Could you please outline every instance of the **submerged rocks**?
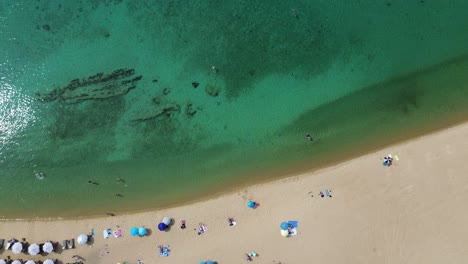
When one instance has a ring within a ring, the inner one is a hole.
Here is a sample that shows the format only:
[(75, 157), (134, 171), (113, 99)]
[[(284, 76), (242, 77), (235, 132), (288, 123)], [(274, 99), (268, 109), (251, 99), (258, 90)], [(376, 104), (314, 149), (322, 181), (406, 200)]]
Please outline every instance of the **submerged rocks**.
[(47, 31), (51, 30), (50, 29), (50, 25), (46, 24), (41, 27)]
[(199, 83), (197, 82), (192, 82), (192, 86), (193, 88), (197, 88), (199, 85)]
[(207, 84), (205, 88), (206, 93), (211, 96), (213, 97), (217, 97), (218, 96), (220, 92), (220, 88), (211, 84)]
[(198, 111), (193, 108), (193, 104), (192, 103), (188, 103), (186, 106), (185, 111), (186, 115), (190, 118), (194, 116), (197, 112)]
[(180, 105), (176, 104), (169, 104), (156, 112), (147, 114), (144, 116), (132, 119), (132, 121), (146, 121), (163, 117), (170, 117), (177, 112), (181, 111), (180, 110)]
[(119, 69), (107, 75), (101, 72), (86, 78), (78, 79), (80, 78), (74, 79), (66, 86), (61, 88), (59, 87), (48, 93), (44, 94), (37, 93), (36, 96), (40, 101), (47, 102), (58, 99), (63, 103), (69, 104), (78, 103), (86, 100), (103, 99), (126, 94), (132, 89), (136, 88), (136, 83), (142, 79), (142, 75), (130, 78), (135, 73), (134, 69)]

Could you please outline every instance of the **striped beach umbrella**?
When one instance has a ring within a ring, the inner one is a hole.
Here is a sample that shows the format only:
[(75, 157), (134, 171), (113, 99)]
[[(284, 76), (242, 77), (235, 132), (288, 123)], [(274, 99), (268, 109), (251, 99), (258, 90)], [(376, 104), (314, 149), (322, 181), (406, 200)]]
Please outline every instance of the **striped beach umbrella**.
[(12, 251), (14, 254), (18, 254), (21, 253), (22, 249), (23, 251), (23, 246), (20, 242), (16, 242), (12, 247)]
[(40, 248), (38, 244), (31, 244), (28, 248), (28, 252), (29, 254), (35, 256), (33, 255), (37, 255), (40, 251)]

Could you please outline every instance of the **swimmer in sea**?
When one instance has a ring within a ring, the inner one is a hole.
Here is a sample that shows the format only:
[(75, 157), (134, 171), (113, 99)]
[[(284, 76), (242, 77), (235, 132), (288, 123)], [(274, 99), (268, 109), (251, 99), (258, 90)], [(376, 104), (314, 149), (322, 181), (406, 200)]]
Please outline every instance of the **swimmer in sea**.
[(306, 134), (308, 135), (306, 136), (309, 141), (313, 141), (313, 139), (310, 134)]

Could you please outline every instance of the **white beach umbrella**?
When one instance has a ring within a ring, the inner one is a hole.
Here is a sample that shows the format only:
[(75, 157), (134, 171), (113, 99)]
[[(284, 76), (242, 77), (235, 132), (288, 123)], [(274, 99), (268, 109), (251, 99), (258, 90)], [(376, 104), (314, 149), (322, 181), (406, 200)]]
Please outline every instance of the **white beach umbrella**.
[(171, 218), (167, 217), (164, 217), (162, 221), (165, 225), (169, 226), (171, 223)]
[(288, 237), (289, 233), (289, 231), (287, 230), (281, 230), (281, 235), (285, 237)]
[(78, 244), (86, 244), (88, 240), (88, 236), (84, 234), (82, 234), (78, 236), (77, 241)]
[(15, 260), (11, 263), (14, 264), (22, 264), (21, 261), (17, 260)]
[(35, 264), (35, 262), (31, 260), (29, 260), (24, 264)]
[(53, 250), (53, 246), (51, 242), (47, 242), (45, 243), (44, 243), (43, 247), (43, 251), (46, 253), (51, 253)]
[(28, 252), (29, 254), (35, 256), (33, 255), (37, 255), (40, 251), (40, 248), (38, 244), (31, 244), (28, 248)]
[(53, 260), (49, 259), (48, 259), (44, 261), (43, 264), (54, 264)]
[(0, 259), (0, 264), (6, 264), (6, 261), (4, 259)]
[(23, 249), (23, 245), (19, 242), (17, 242), (12, 246), (12, 250), (14, 254), (18, 254), (21, 253), (22, 249)]

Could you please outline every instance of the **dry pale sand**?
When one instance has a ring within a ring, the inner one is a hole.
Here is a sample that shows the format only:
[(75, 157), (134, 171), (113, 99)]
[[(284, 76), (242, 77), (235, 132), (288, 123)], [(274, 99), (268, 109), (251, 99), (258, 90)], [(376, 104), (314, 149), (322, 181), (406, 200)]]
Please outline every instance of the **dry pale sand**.
[[(94, 219), (71, 221), (23, 221), (3, 222), (0, 226), (0, 236), (4, 238), (26, 238), (30, 242), (41, 242), (49, 239), (59, 241), (96, 229), (95, 243), (51, 255), (64, 263), (71, 262), (71, 256), (77, 254), (86, 259), (86, 263), (115, 263), (127, 260), (134, 264), (138, 258), (145, 263), (198, 263), (202, 260), (213, 259), (221, 264), (244, 263), (243, 254), (254, 250), (260, 255), (252, 262), (259, 263), (392, 263), (466, 263), (468, 259), (468, 211), (465, 206), (468, 199), (468, 123), (432, 135), (391, 147), (326, 169), (255, 186), (211, 200), (166, 210)], [(289, 238), (280, 237), (280, 223), (286, 220), (299, 220), (299, 235)], [(172, 217), (178, 222), (169, 232), (158, 232), (157, 225), (164, 215)], [(150, 235), (142, 238), (129, 236), (129, 229), (134, 225), (144, 225), (152, 230)], [(122, 238), (103, 239), (102, 230), (109, 227), (115, 229), (118, 224), (125, 234)], [(396, 154), (401, 158), (393, 167), (382, 167), (383, 156), (389, 153)], [(172, 251), (169, 257), (158, 257), (157, 246), (161, 244), (170, 245)], [(199, 222), (205, 223), (209, 229), (204, 235), (198, 236), (195, 230)], [(26, 259), (44, 259), (44, 257), (32, 258), (27, 255), (12, 255), (12, 251), (2, 251), (1, 258), (9, 255)], [(318, 192), (325, 189), (332, 189), (333, 198), (319, 198)], [(245, 206), (249, 198), (261, 203), (260, 207), (254, 210)], [(229, 227), (227, 219), (231, 215), (239, 221), (235, 227)], [(187, 219), (187, 228), (183, 231), (177, 226), (181, 218)], [(110, 254), (99, 257), (106, 243)]]

